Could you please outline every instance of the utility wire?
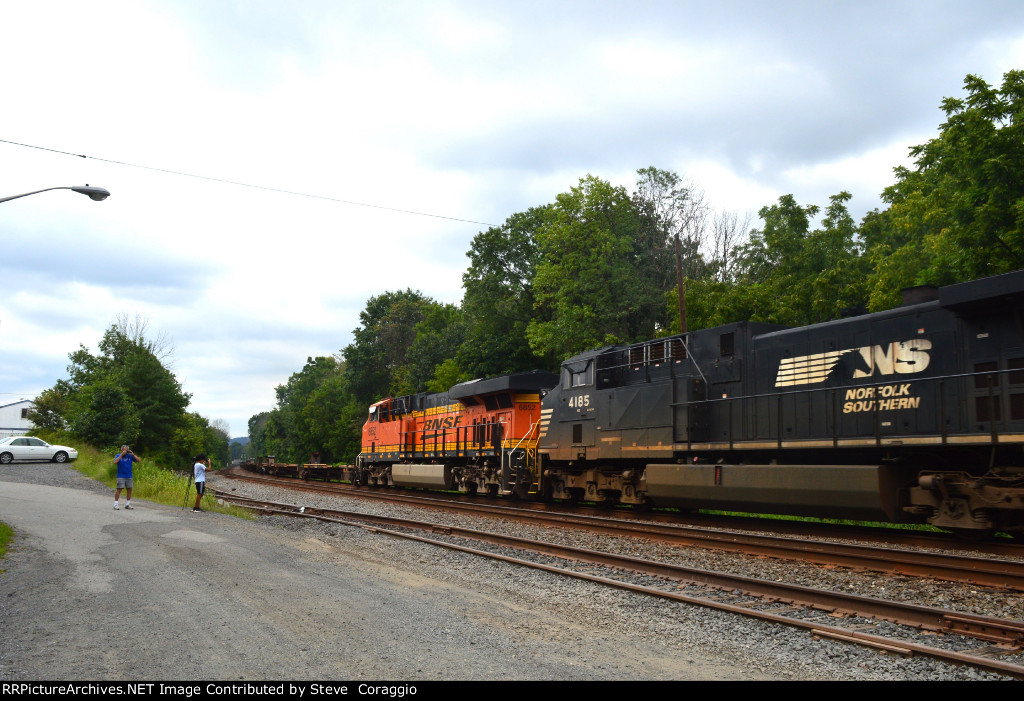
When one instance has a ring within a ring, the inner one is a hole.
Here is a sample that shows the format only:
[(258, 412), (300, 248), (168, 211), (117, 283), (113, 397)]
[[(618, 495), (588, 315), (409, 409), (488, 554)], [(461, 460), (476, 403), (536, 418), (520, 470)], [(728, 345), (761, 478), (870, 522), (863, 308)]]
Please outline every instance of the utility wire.
[(331, 201), (352, 205), (414, 215), (493, 227), (499, 227), (496, 224), (404, 209), (360, 202), (253, 184), (143, 165), (74, 153), (38, 146), (0, 139), (0, 143), (3, 143), (85, 159), (95, 160), (108, 163), (205, 180), (298, 196)]

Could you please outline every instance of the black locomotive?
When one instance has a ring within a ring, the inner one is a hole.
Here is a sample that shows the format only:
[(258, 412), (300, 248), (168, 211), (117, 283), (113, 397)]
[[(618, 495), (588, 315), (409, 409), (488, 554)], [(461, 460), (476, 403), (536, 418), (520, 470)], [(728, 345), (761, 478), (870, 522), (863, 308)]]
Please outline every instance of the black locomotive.
[(563, 362), (559, 384), (543, 397), (537, 463), (506, 488), (556, 498), (922, 523), (968, 532), (1024, 530), (1024, 269), (1012, 273), (939, 288), (921, 287), (904, 292), (904, 304), (895, 309), (796, 328), (745, 321), (637, 344), (598, 348)]

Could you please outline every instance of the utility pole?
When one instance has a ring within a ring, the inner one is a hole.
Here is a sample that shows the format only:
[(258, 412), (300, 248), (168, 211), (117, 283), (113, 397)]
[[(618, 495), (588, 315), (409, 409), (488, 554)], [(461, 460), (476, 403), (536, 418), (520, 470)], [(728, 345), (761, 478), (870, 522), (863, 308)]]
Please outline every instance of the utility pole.
[(676, 264), (677, 282), (678, 300), (681, 330), (684, 335), (687, 331), (685, 300), (685, 292), (682, 268), (682, 259), (681, 244), (679, 235), (677, 232), (674, 237), (674, 245)]

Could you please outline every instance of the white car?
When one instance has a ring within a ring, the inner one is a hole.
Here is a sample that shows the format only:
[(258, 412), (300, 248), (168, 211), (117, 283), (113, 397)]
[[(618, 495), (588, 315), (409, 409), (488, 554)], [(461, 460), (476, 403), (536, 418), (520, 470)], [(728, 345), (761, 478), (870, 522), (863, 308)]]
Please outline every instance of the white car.
[(14, 436), (0, 440), (0, 463), (8, 464), (14, 461), (51, 461), (62, 463), (78, 458), (78, 450), (65, 446), (49, 444), (39, 438), (24, 436)]

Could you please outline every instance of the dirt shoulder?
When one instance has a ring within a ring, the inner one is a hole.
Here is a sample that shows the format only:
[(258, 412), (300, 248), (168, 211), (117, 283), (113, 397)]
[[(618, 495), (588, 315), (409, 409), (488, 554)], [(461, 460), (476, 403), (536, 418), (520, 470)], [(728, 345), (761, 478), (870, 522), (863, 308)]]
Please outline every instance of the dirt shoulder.
[(728, 653), (660, 630), (661, 624), (635, 626), (637, 598), (592, 587), (564, 592), (561, 577), (529, 572), (352, 528), (341, 534), (277, 520), (246, 521), (218, 514), (193, 512), (135, 500), (133, 511), (113, 511), (110, 491), (58, 465), (22, 465), (0, 471), (0, 519), (16, 529), (0, 577), (0, 680), (457, 680), (730, 679), (779, 678), (780, 674), (752, 669), (740, 648)]

